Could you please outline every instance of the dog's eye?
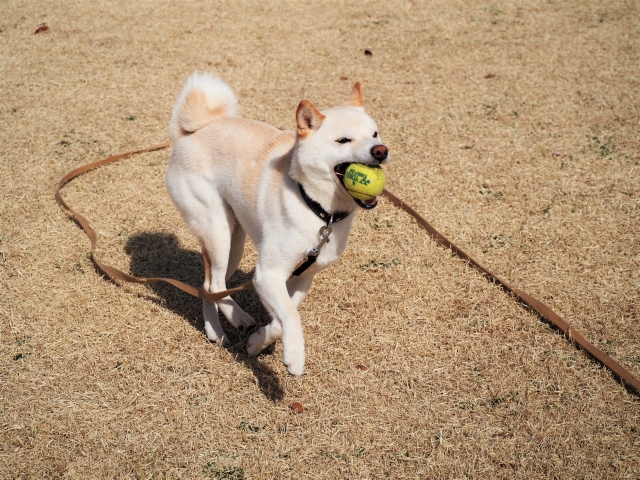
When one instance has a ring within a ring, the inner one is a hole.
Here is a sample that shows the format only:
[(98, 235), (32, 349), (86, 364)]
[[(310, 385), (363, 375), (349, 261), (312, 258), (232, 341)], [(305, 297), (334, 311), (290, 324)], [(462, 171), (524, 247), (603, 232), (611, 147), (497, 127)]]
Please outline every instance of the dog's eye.
[(373, 138), (377, 138), (378, 134), (378, 132), (376, 131), (373, 136)]
[(352, 140), (348, 138), (344, 137), (343, 137), (335, 141), (338, 143), (343, 144), (350, 143)]

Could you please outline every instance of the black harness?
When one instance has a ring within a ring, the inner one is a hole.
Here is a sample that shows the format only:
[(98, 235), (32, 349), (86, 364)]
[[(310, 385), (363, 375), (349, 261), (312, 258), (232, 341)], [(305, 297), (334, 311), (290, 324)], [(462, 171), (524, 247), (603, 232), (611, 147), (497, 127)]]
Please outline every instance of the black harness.
[(319, 203), (310, 198), (302, 186), (299, 182), (299, 189), (303, 198), (305, 202), (312, 211), (323, 221), (328, 224), (331, 217), (333, 215), (332, 223), (336, 223), (348, 217), (352, 212), (352, 211), (337, 212), (333, 214), (328, 213)]
[(323, 227), (320, 231), (321, 240), (318, 246), (309, 251), (302, 262), (296, 266), (292, 276), (299, 276), (311, 266), (315, 263), (320, 252), (321, 247), (329, 241), (329, 236), (331, 232), (331, 225), (348, 217), (353, 211), (348, 211), (338, 212), (331, 214), (324, 209), (319, 203), (310, 198), (299, 182), (299, 189), (303, 199), (307, 205), (313, 212), (317, 216), (326, 223), (326, 227)]

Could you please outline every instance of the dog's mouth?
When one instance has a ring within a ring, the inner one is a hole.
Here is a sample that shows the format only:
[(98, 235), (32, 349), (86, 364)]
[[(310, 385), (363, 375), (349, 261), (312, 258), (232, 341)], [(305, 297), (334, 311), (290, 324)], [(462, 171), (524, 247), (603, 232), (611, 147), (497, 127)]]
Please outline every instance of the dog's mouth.
[(356, 198), (351, 195), (349, 191), (346, 187), (344, 183), (345, 173), (351, 162), (338, 164), (334, 167), (334, 171), (338, 179), (341, 186), (353, 199), (357, 205), (364, 209), (372, 209), (376, 207), (378, 203), (378, 197), (375, 198), (363, 200)]

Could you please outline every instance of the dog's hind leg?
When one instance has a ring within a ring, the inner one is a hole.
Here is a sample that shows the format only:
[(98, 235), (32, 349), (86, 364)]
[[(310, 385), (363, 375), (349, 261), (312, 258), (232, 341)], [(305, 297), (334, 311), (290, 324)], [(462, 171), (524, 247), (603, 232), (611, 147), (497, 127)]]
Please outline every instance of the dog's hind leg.
[[(203, 300), (203, 311), (205, 332), (209, 341), (222, 345), (228, 344), (229, 341), (221, 326), (218, 314), (218, 309), (216, 303), (210, 300)], [(205, 268), (205, 276), (203, 288), (208, 291), (215, 291), (215, 282), (212, 282), (212, 256), (211, 254), (214, 250), (211, 245), (207, 246), (207, 243), (201, 238), (202, 251)], [(216, 264), (213, 268), (217, 268)]]
[[(242, 258), (246, 237), (246, 233), (236, 219), (232, 232), (229, 253), (225, 278), (225, 283), (230, 278), (237, 268)], [(249, 327), (255, 324), (254, 319), (244, 311), (240, 307), (231, 297), (227, 297), (218, 303), (219, 309), (225, 316), (229, 322), (237, 328), (242, 329)]]
[(240, 224), (236, 222), (235, 227), (233, 230), (232, 234), (227, 271), (225, 276), (225, 280), (228, 281), (238, 267), (242, 258), (244, 250), (246, 237), (246, 233)]
[[(225, 208), (225, 216), (216, 216), (207, 230), (209, 234), (201, 238), (202, 249), (205, 260), (205, 268), (206, 272), (204, 288), (213, 292), (225, 290), (228, 271), (236, 268), (242, 253), (234, 242), (241, 242), (243, 249), (245, 236), (244, 232), (231, 212)], [(205, 319), (205, 329), (208, 339), (217, 343), (227, 344), (228, 340), (220, 325), (218, 310), (222, 312), (230, 323), (237, 328), (243, 329), (254, 324), (254, 320), (241, 309), (233, 299), (227, 297), (217, 302), (203, 300), (203, 312)]]

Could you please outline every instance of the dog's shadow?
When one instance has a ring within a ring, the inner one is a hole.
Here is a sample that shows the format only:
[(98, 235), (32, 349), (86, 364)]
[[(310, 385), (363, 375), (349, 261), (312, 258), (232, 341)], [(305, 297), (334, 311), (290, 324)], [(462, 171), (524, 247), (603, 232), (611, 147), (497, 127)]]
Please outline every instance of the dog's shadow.
[[(125, 246), (125, 251), (130, 257), (130, 270), (133, 275), (140, 277), (158, 277), (173, 278), (194, 286), (202, 286), (204, 278), (204, 264), (201, 253), (181, 248), (176, 235), (158, 232), (144, 232), (130, 236)], [(281, 401), (284, 397), (284, 392), (278, 377), (272, 369), (259, 361), (259, 357), (249, 357), (246, 351), (246, 345), (249, 334), (255, 329), (245, 332), (239, 331), (224, 319), (221, 314), (222, 326), (230, 341), (230, 345), (226, 348), (236, 359), (251, 369), (258, 382), (259, 387), (265, 396), (273, 402)], [(146, 285), (161, 301), (154, 297), (148, 297), (150, 301), (157, 302), (186, 319), (193, 327), (204, 334), (204, 320), (202, 314), (202, 301), (164, 282), (158, 282)], [(270, 317), (254, 290), (237, 292), (233, 297), (244, 310), (255, 319), (258, 327), (270, 322)], [(228, 282), (229, 287), (240, 285), (248, 281), (254, 273), (237, 270)], [(263, 351), (268, 354), (273, 352), (273, 345)]]

